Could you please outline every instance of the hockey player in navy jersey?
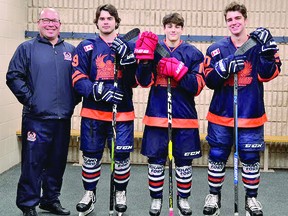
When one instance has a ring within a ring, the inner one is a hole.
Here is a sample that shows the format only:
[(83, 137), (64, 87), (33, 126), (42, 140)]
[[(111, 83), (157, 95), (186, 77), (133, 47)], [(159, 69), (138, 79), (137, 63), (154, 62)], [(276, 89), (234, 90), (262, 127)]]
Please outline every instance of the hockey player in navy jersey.
[[(263, 97), (263, 82), (267, 82), (273, 79), (279, 74), (281, 63), (279, 58), (277, 45), (268, 29), (262, 28), (258, 28), (249, 35), (246, 30), (247, 18), (247, 10), (245, 5), (232, 2), (225, 8), (224, 15), (227, 26), (232, 36), (224, 38), (208, 47), (204, 64), (205, 70), (206, 84), (209, 88), (214, 90), (214, 92), (207, 117), (208, 121), (208, 134), (206, 138), (210, 146), (208, 172), (208, 180), (210, 191), (206, 198), (203, 213), (205, 215), (220, 215), (221, 199), (221, 189), (224, 181), (225, 173), (225, 166), (233, 144), (233, 130), (234, 126), (233, 109), (233, 74), (237, 73), (238, 77), (238, 144), (239, 156), (242, 163), (242, 179), (246, 193), (245, 200), (246, 215), (255, 216), (262, 216), (263, 214), (261, 203), (257, 199), (258, 189), (260, 181), (260, 151), (264, 150), (264, 124), (267, 120), (265, 112)], [(233, 56), (236, 50), (249, 39), (250, 36), (257, 41), (257, 45), (249, 50), (243, 56)]]
[[(83, 153), (82, 178), (85, 191), (85, 194), (80, 202), (75, 206), (82, 216), (88, 214), (94, 209), (94, 204), (96, 201), (96, 187), (100, 177), (101, 169), (101, 161), (106, 140), (110, 149), (111, 148), (112, 132), (112, 108), (113, 104), (117, 104), (117, 119), (116, 132), (117, 134), (115, 152), (115, 168), (114, 183), (116, 191), (116, 202), (115, 207), (116, 211), (121, 213), (125, 212), (127, 207), (126, 200), (126, 190), (130, 177), (130, 153), (133, 149), (134, 137), (134, 110), (132, 100), (132, 88), (137, 86), (135, 75), (135, 71), (137, 66), (133, 51), (134, 51), (134, 43), (127, 42), (122, 37), (118, 36), (116, 30), (119, 26), (121, 20), (118, 15), (117, 9), (112, 4), (106, 4), (98, 7), (96, 11), (96, 17), (94, 21), (99, 32), (99, 37), (84, 40), (77, 46), (73, 60), (73, 85), (75, 90), (83, 96), (83, 105), (81, 111), (81, 144), (80, 148)], [(116, 64), (118, 68), (118, 87), (113, 86), (114, 78), (115, 57), (117, 60)]]
[(158, 53), (154, 53), (158, 38), (153, 32), (143, 32), (136, 43), (135, 51), (135, 55), (139, 62), (138, 69), (136, 75), (139, 84), (144, 87), (150, 87), (149, 97), (146, 112), (143, 121), (145, 125), (141, 153), (148, 157), (148, 175), (150, 195), (152, 199), (149, 214), (156, 216), (160, 215), (162, 204), (164, 177), (164, 170), (167, 157), (168, 148), (167, 115), (167, 77), (171, 77), (172, 97), (172, 126), (173, 154), (176, 166), (175, 171), (177, 186), (177, 205), (181, 216), (193, 214), (188, 201), (191, 192), (192, 180), (192, 159), (201, 157), (200, 142), (198, 127), (197, 113), (195, 107), (194, 97), (198, 95), (205, 85), (203, 70), (203, 65), (204, 55), (195, 47), (182, 41), (180, 37), (183, 31), (184, 24), (184, 20), (180, 14), (176, 13), (166, 15), (163, 19), (163, 25), (166, 38), (159, 43), (170, 53), (170, 58), (162, 58)]

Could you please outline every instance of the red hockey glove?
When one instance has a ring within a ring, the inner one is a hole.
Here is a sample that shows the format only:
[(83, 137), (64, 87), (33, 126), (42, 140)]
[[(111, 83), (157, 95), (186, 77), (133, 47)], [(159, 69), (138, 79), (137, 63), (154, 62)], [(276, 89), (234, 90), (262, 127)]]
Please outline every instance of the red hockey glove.
[(171, 58), (162, 58), (159, 62), (157, 68), (159, 74), (166, 76), (171, 77), (178, 82), (179, 81), (181, 80), (184, 75), (188, 72), (188, 68), (184, 65), (184, 63), (180, 61), (173, 57)]
[(156, 48), (156, 46), (158, 42), (158, 36), (155, 34), (151, 32), (146, 31), (141, 34), (136, 42), (134, 53), (135, 53), (136, 59), (143, 60), (153, 60), (154, 58), (154, 52)]

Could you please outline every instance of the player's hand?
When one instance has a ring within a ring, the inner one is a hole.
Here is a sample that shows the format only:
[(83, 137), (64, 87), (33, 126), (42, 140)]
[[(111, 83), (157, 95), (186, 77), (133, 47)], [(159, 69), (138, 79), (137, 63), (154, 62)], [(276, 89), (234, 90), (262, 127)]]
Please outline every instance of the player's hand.
[(260, 53), (261, 55), (267, 58), (269, 58), (273, 59), (275, 54), (279, 50), (277, 44), (273, 38), (271, 39), (267, 42), (265, 43), (267, 44), (262, 45)]
[[(118, 55), (118, 58), (120, 58), (120, 64), (122, 65), (126, 65), (135, 63), (136, 61), (134, 54), (130, 49), (128, 43), (123, 39), (119, 37), (116, 37), (112, 43), (111, 49)], [(117, 57), (116, 58), (117, 60)]]
[(258, 28), (254, 31), (251, 33), (250, 32), (250, 37), (255, 39), (260, 43), (263, 45), (267, 43), (268, 41), (272, 39), (272, 36), (269, 30), (265, 28), (261, 27), (259, 28)]
[(180, 81), (184, 75), (188, 72), (188, 68), (184, 65), (184, 63), (180, 61), (173, 57), (171, 58), (162, 58), (159, 62), (157, 66), (157, 70), (159, 74), (170, 77), (177, 81)]
[(243, 70), (245, 66), (244, 63), (246, 59), (246, 56), (240, 55), (238, 56), (230, 55), (227, 57), (222, 59), (215, 64), (215, 69), (221, 78), (226, 79), (229, 77), (230, 73), (237, 73), (242, 70)]
[(136, 59), (143, 60), (153, 60), (154, 58), (154, 52), (156, 48), (156, 46), (158, 42), (158, 36), (155, 34), (151, 32), (146, 31), (140, 34), (138, 39), (136, 42), (135, 50), (134, 51), (136, 58)]
[(95, 101), (104, 101), (113, 104), (120, 104), (122, 101), (124, 95), (123, 91), (119, 88), (112, 86), (109, 87), (105, 86), (104, 82), (95, 82), (93, 85), (93, 96)]

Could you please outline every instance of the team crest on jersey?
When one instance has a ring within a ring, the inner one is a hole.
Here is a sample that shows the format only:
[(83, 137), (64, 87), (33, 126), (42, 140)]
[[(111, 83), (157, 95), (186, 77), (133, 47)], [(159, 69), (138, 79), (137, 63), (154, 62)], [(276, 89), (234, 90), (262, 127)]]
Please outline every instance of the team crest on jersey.
[(213, 57), (219, 54), (220, 54), (220, 49), (218, 48), (216, 49), (211, 52), (211, 56)]
[(28, 131), (27, 134), (27, 141), (32, 141), (33, 143), (36, 139), (36, 133), (31, 131)]
[(105, 55), (99, 54), (101, 55), (98, 55), (95, 61), (96, 62), (97, 70), (97, 75), (96, 80), (102, 79), (103, 80), (113, 80), (114, 76), (114, 62), (113, 64), (112, 60), (106, 60), (106, 63), (104, 59), (108, 56), (107, 54)]
[(93, 50), (93, 44), (91, 44), (84, 46), (85, 53), (86, 52), (87, 52), (91, 50)]
[(72, 54), (69, 52), (63, 52), (64, 58), (64, 60), (71, 61), (72, 61)]

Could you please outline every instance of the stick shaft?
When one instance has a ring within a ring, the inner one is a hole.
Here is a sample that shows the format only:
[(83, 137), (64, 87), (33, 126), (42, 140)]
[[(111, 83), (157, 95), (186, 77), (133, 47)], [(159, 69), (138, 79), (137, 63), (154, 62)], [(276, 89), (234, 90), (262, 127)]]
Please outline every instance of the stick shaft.
[[(234, 96), (233, 103), (234, 131), (234, 144), (235, 148), (234, 157), (234, 216), (238, 216), (238, 178), (239, 174), (238, 167), (238, 75), (234, 73), (234, 77), (233, 96)], [(253, 38), (249, 38), (241, 47), (237, 49), (234, 55), (236, 56), (245, 54), (248, 50), (255, 46), (258, 43)]]
[[(115, 156), (116, 136), (117, 136), (116, 129), (116, 124), (117, 108), (117, 104), (113, 104), (112, 113), (112, 126), (113, 134), (111, 146), (111, 163), (110, 170), (111, 168), (110, 183), (110, 194), (109, 211), (109, 215), (113, 215), (114, 210), (114, 203), (115, 189), (114, 185), (115, 165)], [(123, 39), (127, 41), (128, 41), (134, 38), (139, 35), (140, 31), (139, 28), (134, 28), (123, 36)], [(115, 54), (114, 63), (114, 87), (117, 87), (118, 85), (118, 71), (116, 63), (116, 56)]]
[(168, 149), (169, 167), (169, 216), (173, 216), (173, 188), (172, 171), (173, 153), (172, 133), (172, 100), (171, 83), (171, 79), (169, 76), (167, 80), (168, 81), (167, 86), (167, 100), (168, 118), (168, 140), (169, 140), (168, 145)]
[(234, 144), (235, 148), (234, 157), (234, 214), (237, 215), (238, 213), (238, 75), (236, 74), (234, 74), (234, 101), (233, 105), (234, 115)]

